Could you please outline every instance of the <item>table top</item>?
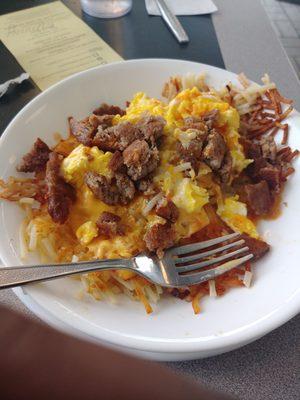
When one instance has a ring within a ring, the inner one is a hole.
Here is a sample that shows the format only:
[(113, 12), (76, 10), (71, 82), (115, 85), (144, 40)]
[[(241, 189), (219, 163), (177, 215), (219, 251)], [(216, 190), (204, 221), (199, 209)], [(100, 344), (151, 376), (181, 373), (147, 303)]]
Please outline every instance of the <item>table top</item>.
[[(128, 16), (119, 19), (103, 21), (81, 13), (79, 0), (65, 0), (64, 3), (68, 6), (87, 23), (120, 54), (126, 59), (133, 58), (164, 57), (186, 59), (211, 64), (237, 72), (244, 71), (249, 78), (257, 81), (264, 72), (268, 71), (284, 95), (295, 99), (297, 108), (300, 109), (300, 84), (272, 28), (259, 0), (213, 0), (220, 10), (212, 16), (181, 17), (182, 22), (192, 40), (188, 45), (180, 46), (171, 35), (159, 17), (149, 17), (146, 13), (143, 0), (135, 0), (133, 10)], [(300, 386), (299, 382), (300, 354), (299, 342), (300, 334), (300, 315), (280, 328), (253, 343), (232, 352), (208, 359), (184, 362), (168, 363), (169, 367), (180, 373), (184, 373), (208, 386), (235, 396), (240, 399), (289, 400), (299, 399)], [(31, 81), (17, 88), (14, 93), (0, 101), (0, 133), (13, 116), (32, 98), (40, 91)], [(0, 14), (49, 2), (47, 0), (1, 0)], [(17, 72), (18, 66), (4, 48), (0, 46), (0, 82), (9, 78), (8, 73)], [(0, 303), (24, 313), (30, 317), (34, 317), (16, 297), (11, 290), (0, 291)]]

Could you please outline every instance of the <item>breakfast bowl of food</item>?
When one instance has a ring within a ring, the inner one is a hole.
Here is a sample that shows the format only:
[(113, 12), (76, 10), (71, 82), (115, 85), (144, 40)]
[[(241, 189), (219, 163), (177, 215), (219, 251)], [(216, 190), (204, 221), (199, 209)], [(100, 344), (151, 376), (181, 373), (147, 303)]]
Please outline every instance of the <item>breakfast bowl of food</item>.
[(218, 354), (239, 347), (256, 339), (282, 324), (298, 312), (300, 307), (300, 274), (297, 265), (299, 254), (299, 237), (297, 230), (300, 220), (297, 209), (300, 198), (298, 164), (300, 116), (293, 108), (292, 101), (282, 95), (266, 73), (259, 84), (251, 82), (243, 74), (238, 75), (203, 64), (174, 60), (134, 60), (92, 69), (70, 77), (47, 90), (31, 102), (15, 117), (2, 136), (0, 143), (0, 203), (1, 209), (0, 256), (5, 265), (75, 263), (101, 259), (128, 259), (147, 252), (162, 260), (169, 248), (210, 240), (237, 232), (253, 256), (250, 260), (213, 279), (193, 285), (165, 288), (129, 270), (95, 271), (57, 280), (14, 289), (19, 298), (34, 312), (48, 323), (65, 331), (150, 358), (165, 360), (190, 359)]

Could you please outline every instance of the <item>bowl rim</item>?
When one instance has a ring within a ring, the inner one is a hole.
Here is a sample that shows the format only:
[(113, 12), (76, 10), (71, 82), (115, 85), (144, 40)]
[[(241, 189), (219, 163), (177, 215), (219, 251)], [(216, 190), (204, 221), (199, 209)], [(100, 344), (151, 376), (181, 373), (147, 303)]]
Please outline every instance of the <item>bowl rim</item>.
[[(61, 318), (45, 308), (35, 299), (20, 288), (18, 288), (13, 291), (23, 303), (35, 314), (52, 326), (71, 334), (91, 340), (101, 341), (126, 348), (148, 352), (173, 353), (173, 352), (184, 353), (217, 351), (221, 350), (219, 353), (228, 351), (253, 341), (277, 328), (292, 318), (300, 312), (300, 289), (286, 300), (283, 304), (267, 315), (249, 326), (232, 332), (226, 336), (213, 337), (209, 340), (202, 341), (198, 338), (175, 339), (169, 340), (163, 338), (150, 340), (150, 338), (140, 337), (127, 337), (119, 333), (112, 336), (110, 332), (106, 337), (101, 333), (101, 339), (92, 333), (83, 330), (78, 327), (65, 323)], [(227, 70), (201, 63), (185, 60), (157, 58), (137, 59), (120, 61), (101, 66), (97, 66), (70, 76), (53, 85), (33, 98), (28, 104), (20, 110), (8, 125), (4, 131), (0, 139), (0, 152), (2, 146), (9, 136), (9, 132), (14, 126), (17, 120), (46, 96), (50, 93), (81, 76), (87, 75), (98, 70), (114, 69), (126, 64), (162, 63), (171, 62), (193, 64), (205, 68), (214, 69), (223, 73), (225, 72), (230, 75), (228, 79), (236, 79), (236, 74)], [(0, 256), (6, 266), (9, 264), (8, 257), (2, 254), (2, 249), (0, 244)]]

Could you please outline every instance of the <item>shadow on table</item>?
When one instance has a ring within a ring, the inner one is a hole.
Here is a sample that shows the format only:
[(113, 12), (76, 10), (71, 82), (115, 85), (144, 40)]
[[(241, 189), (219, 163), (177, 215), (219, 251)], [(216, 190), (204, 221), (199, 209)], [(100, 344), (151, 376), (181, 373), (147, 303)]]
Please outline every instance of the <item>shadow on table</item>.
[(300, 0), (277, 0), (280, 2), (284, 2), (296, 4), (300, 5)]
[(166, 364), (177, 372), (186, 373), (207, 386), (223, 392), (229, 394), (233, 395), (242, 400), (248, 400), (252, 399), (259, 400), (299, 400), (300, 384), (299, 375), (295, 372), (300, 370), (300, 315), (299, 315), (273, 332), (254, 342), (240, 349), (218, 356), (206, 359), (182, 362), (170, 362)]

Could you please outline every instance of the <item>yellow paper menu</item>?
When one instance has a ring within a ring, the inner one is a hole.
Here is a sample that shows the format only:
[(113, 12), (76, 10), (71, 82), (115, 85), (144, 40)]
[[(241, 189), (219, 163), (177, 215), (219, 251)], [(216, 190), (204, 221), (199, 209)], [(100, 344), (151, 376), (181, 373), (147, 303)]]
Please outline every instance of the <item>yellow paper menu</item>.
[(99, 65), (121, 60), (122, 58), (110, 47), (90, 28), (64, 5), (60, 1), (55, 2), (0, 16), (0, 39), (15, 57), (26, 72), (28, 72), (39, 88), (43, 90), (66, 77), (80, 71)]

